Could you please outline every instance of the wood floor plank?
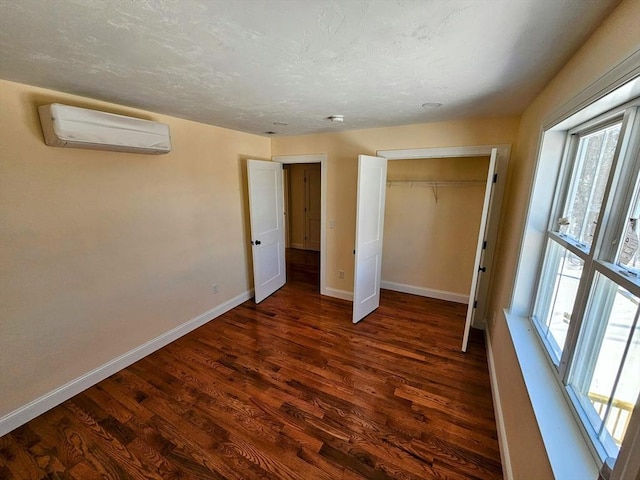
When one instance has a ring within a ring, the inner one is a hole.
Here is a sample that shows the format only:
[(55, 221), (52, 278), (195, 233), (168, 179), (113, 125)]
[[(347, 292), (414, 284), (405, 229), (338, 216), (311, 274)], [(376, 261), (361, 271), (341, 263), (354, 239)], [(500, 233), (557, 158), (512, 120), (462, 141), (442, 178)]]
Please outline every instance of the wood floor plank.
[(432, 479), (498, 479), (502, 476), (483, 334), (472, 330), (468, 353), (460, 352), (466, 309), (464, 305), (382, 290), (381, 307), (355, 326), (351, 321), (351, 302), (318, 295), (318, 252), (289, 251), (288, 284), (259, 305), (250, 300), (35, 419), (0, 439), (0, 478), (81, 480), (104, 479), (289, 479), (293, 480)]

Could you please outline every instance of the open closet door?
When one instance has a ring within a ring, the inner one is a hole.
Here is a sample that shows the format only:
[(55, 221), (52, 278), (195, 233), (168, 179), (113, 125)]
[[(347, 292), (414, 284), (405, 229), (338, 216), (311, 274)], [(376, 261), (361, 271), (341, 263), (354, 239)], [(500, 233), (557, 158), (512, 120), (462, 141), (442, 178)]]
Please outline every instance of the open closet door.
[[(480, 225), (470, 292), (463, 339), (462, 344), (462, 351), (466, 353), (469, 334), (476, 310), (478, 298), (478, 293), (488, 280), (489, 277), (485, 263), (486, 243), (489, 219), (496, 181), (497, 157), (497, 149), (493, 148), (491, 152), (483, 205), (481, 221)], [(486, 293), (486, 288), (482, 289)]]
[(384, 217), (386, 188), (387, 158), (360, 155), (358, 162), (357, 202), (356, 221), (354, 287), (353, 312), (353, 323), (357, 323), (379, 306), (380, 293)]
[(254, 276), (255, 302), (259, 303), (285, 284), (286, 280), (285, 247), (284, 212), (283, 177), (282, 164), (278, 162), (247, 160), (247, 171), (250, 213), (251, 237)]

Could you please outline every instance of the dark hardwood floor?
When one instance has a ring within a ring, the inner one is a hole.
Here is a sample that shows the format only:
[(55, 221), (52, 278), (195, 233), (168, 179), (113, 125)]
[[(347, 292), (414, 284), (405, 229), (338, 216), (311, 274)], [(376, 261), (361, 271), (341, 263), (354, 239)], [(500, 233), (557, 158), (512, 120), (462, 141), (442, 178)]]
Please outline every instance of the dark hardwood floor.
[(287, 283), (307, 284), (308, 287), (315, 287), (315, 291), (319, 293), (319, 287), (320, 281), (319, 274), (320, 252), (316, 251), (296, 249), (286, 249)]
[[(320, 296), (317, 291), (317, 254), (290, 256), (289, 283), (257, 307), (251, 300), (0, 438), (0, 479), (8, 479), (243, 479), (502, 479), (483, 337), (478, 331), (472, 334), (468, 354), (459, 352), (465, 309), (462, 305), (383, 290), (381, 308), (355, 326), (351, 322), (351, 303)], [(302, 261), (310, 264), (311, 273), (305, 274)]]

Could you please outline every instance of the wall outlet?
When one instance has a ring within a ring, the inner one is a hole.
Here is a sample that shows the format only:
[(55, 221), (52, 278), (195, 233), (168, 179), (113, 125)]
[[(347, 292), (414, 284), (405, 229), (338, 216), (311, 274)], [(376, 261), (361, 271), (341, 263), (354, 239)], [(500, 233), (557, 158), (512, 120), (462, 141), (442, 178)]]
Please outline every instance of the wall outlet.
[(213, 283), (212, 286), (212, 290), (214, 294), (217, 294), (218, 292), (218, 283)]
[(339, 279), (344, 279), (344, 272), (343, 270), (339, 270), (338, 273)]
[(335, 220), (331, 219), (330, 221), (329, 219), (329, 227), (330, 229), (334, 229), (335, 227)]

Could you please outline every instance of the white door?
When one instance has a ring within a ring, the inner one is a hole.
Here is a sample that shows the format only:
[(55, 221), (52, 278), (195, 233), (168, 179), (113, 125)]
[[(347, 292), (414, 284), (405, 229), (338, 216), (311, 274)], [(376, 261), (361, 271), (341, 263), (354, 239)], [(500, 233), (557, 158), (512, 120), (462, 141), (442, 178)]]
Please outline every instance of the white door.
[(471, 325), (477, 308), (478, 294), (481, 288), (486, 292), (487, 281), (489, 277), (487, 267), (484, 262), (485, 258), (487, 233), (489, 222), (488, 223), (495, 187), (495, 177), (497, 166), (497, 148), (492, 148), (485, 191), (481, 221), (480, 225), (472, 278), (462, 346), (462, 351), (466, 352)]
[(359, 155), (358, 167), (357, 201), (356, 220), (353, 323), (356, 323), (373, 311), (379, 306), (383, 239), (384, 217), (386, 186), (387, 158)]
[(304, 221), (305, 227), (304, 248), (308, 250), (320, 251), (321, 211), (321, 170), (319, 165), (306, 167), (304, 173), (305, 200)]
[(247, 171), (250, 213), (251, 237), (254, 276), (255, 302), (259, 303), (285, 284), (286, 280), (283, 178), (282, 164), (278, 162), (247, 160)]

